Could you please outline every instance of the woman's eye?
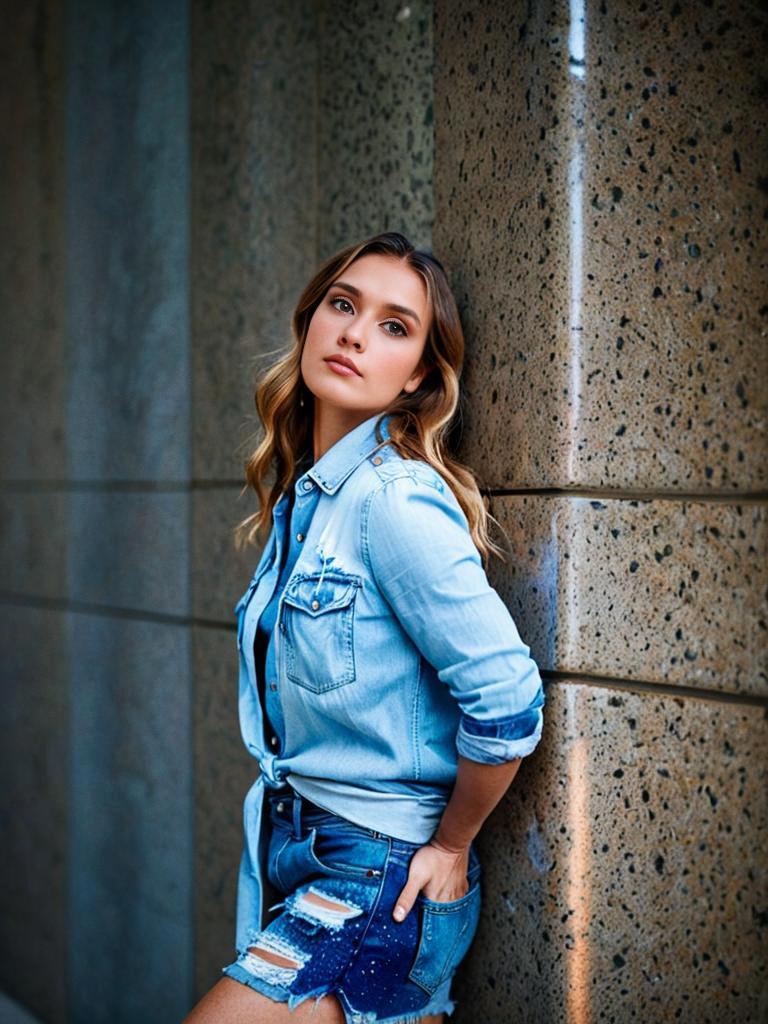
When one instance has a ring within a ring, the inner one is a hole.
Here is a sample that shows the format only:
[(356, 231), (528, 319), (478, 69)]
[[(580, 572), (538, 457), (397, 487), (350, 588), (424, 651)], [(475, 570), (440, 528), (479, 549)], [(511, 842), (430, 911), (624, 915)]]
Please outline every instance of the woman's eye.
[[(389, 330), (385, 331), (393, 336), (407, 336), (408, 332), (406, 327), (398, 321), (393, 320), (385, 321), (384, 326), (393, 326), (399, 329), (396, 333)], [(330, 299), (329, 302), (335, 308), (339, 308), (343, 313), (347, 310), (334, 304), (341, 303), (345, 307), (352, 309), (351, 303), (345, 298), (341, 296), (337, 296)]]
[[(386, 324), (394, 326), (400, 329), (402, 333), (394, 336), (407, 336), (407, 331), (404, 326), (404, 325), (397, 321), (387, 321)], [(387, 333), (393, 333), (388, 331)]]

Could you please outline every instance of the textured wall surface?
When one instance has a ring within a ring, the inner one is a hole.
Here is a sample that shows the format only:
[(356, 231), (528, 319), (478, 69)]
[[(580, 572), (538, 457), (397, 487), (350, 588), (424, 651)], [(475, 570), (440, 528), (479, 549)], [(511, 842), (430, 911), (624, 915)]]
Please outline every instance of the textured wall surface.
[(439, 0), (435, 20), (435, 246), (451, 269), (468, 338), (467, 412), (462, 451), (492, 493), (492, 510), (510, 536), (510, 560), (490, 573), (547, 677), (546, 734), (482, 834), (488, 872), (483, 921), (462, 977), (459, 1020), (511, 1021), (758, 1021), (768, 1015), (768, 868), (762, 853), (768, 826), (766, 596), (766, 351), (764, 340), (766, 119), (762, 100), (766, 20), (748, 5), (467, 4)]
[(501, 487), (565, 486), (738, 495), (765, 488), (766, 349), (758, 343), (767, 311), (763, 295), (766, 128), (761, 96), (763, 18), (750, 6), (693, 4), (676, 6), (588, 3), (558, 3), (465, 5), (444, 1), (436, 12), (436, 245), (450, 262), (463, 308), (472, 308), (466, 453), (488, 481)]
[(593, 1021), (764, 1021), (765, 901), (759, 889), (764, 869), (757, 846), (766, 828), (765, 766), (768, 755), (768, 723), (764, 708), (743, 703), (683, 698), (666, 693), (582, 683), (572, 675), (566, 685), (548, 686), (549, 724), (541, 743), (483, 829), (479, 846), (486, 869), (484, 903), (477, 943), (471, 951), (457, 991), (459, 1019), (507, 1022)]
[(68, 494), (60, 483), (66, 475), (65, 277), (65, 174), (61, 159), (65, 141), (63, 20), (55, 0), (47, 3), (6, 5), (0, 48), (0, 90), (4, 98), (0, 120), (0, 184), (3, 244), (0, 248), (0, 300), (3, 326), (0, 350), (0, 568), (2, 692), (0, 748), (0, 988), (48, 1021), (64, 1021), (67, 971), (40, 971), (40, 965), (59, 962), (67, 947), (67, 859), (69, 844), (70, 794), (67, 780), (69, 692), (66, 612), (57, 602), (66, 589)]
[(3, 43), (3, 80), (11, 100), (3, 115), (3, 201), (4, 213), (3, 296), (4, 319), (2, 501), (4, 755), (9, 757), (1, 812), (10, 843), (3, 843), (1, 986), (45, 1021), (167, 1021), (179, 1019), (191, 999), (192, 773), (190, 714), (190, 394), (188, 301), (188, 35), (185, 3), (121, 5), (83, 3), (13, 4)]
[(73, 816), (70, 861), (70, 1013), (75, 1020), (166, 1022), (183, 1014), (191, 989), (192, 794), (189, 552), (190, 548), (190, 427), (189, 288), (188, 15), (184, 1), (161, 6), (73, 3), (68, 6), (67, 150), (68, 388), (67, 442), (70, 497), (68, 599), (79, 613), (69, 615), (73, 752), (71, 763)]
[(418, 246), (430, 247), (433, 216), (433, 4), (427, 0), (406, 4), (391, 1), (362, 5), (354, 0), (333, 3), (325, 0), (318, 5), (318, 75), (315, 101), (317, 149), (316, 199), (318, 223), (318, 256), (323, 259), (337, 249), (381, 230), (401, 230)]

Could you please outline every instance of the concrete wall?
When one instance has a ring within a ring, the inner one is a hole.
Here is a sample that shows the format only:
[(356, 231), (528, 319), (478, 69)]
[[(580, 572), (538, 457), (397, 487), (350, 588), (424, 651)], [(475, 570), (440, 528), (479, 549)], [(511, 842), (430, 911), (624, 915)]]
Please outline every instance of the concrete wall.
[(64, 1020), (67, 970), (40, 970), (40, 964), (55, 964), (67, 957), (67, 897), (70, 803), (68, 762), (70, 757), (68, 652), (69, 632), (66, 607), (68, 494), (66, 479), (66, 196), (63, 154), (66, 141), (64, 23), (54, 2), (33, 7), (19, 3), (7, 11), (0, 46), (3, 115), (0, 119), (0, 186), (3, 245), (0, 249), (0, 280), (3, 330), (0, 348), (0, 478), (0, 556), (2, 683), (2, 717), (0, 721), (0, 832), (0, 986), (50, 1022)]
[(544, 738), (487, 824), (481, 842), (490, 870), (481, 928), (459, 988), (466, 1020), (507, 1021), (758, 1021), (768, 1015), (766, 862), (760, 850), (768, 821), (766, 641), (766, 350), (764, 341), (766, 120), (761, 94), (763, 20), (744, 5), (602, 3), (467, 4), (438, 0), (435, 27), (435, 246), (450, 267), (468, 335), (466, 456), (493, 491), (492, 511), (511, 533), (514, 560), (493, 576), (547, 675), (548, 715)]
[(3, 347), (3, 646), (5, 709), (2, 744), (12, 784), (4, 794), (3, 817), (9, 837), (2, 886), (1, 986), (46, 1021), (167, 1021), (179, 1018), (189, 1002), (192, 982), (192, 789), (190, 575), (191, 400), (188, 251), (189, 247), (188, 14), (185, 3), (117, 5), (76, 0), (69, 4), (11, 5), (12, 31), (4, 33), (11, 101), (4, 119), (4, 199), (10, 244), (4, 254), (3, 301), (8, 332)]
[(461, 307), (468, 343), (463, 457), (478, 470), (513, 546), (509, 564), (495, 563), (491, 575), (543, 668), (549, 705), (544, 738), (480, 834), (487, 881), (480, 933), (458, 977), (456, 1021), (757, 1020), (766, 1014), (766, 683), (766, 487), (763, 209), (766, 153), (757, 16), (733, 7), (614, 4), (365, 4), (287, 1), (267, 10), (250, 2), (121, 4), (13, 4), (0, 52), (7, 105), (2, 123), (4, 345), (0, 348), (2, 446), (2, 750), (5, 773), (0, 987), (46, 1021), (177, 1021), (232, 959), (242, 800), (256, 770), (238, 737), (232, 610), (257, 557), (232, 551), (230, 528), (253, 507), (240, 493), (243, 462), (258, 438), (252, 395), (257, 374), (289, 341), (289, 312), (316, 263), (340, 246), (386, 227), (403, 231), (446, 263)]

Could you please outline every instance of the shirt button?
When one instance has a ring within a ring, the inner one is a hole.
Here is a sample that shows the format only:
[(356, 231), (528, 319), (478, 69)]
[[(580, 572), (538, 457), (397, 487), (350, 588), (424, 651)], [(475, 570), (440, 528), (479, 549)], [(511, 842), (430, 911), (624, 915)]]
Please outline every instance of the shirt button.
[(272, 746), (276, 746), (278, 743), (278, 739), (276, 736), (272, 736), (270, 742)]
[(276, 811), (281, 812), (285, 809), (285, 805), (283, 801), (279, 801), (276, 805)]
[(305, 480), (303, 486), (303, 488), (308, 491), (308, 490), (312, 490), (313, 484), (311, 480)]
[(304, 538), (304, 534), (300, 532), (296, 534), (296, 537), (297, 541), (301, 542)]
[(317, 600), (313, 600), (311, 604), (312, 610), (316, 610), (320, 608), (320, 602)]
[(375, 465), (380, 465), (383, 461), (382, 457), (377, 455), (377, 456), (372, 459), (372, 463)]
[(273, 692), (277, 690), (277, 683), (275, 682), (271, 682), (270, 684), (270, 688)]

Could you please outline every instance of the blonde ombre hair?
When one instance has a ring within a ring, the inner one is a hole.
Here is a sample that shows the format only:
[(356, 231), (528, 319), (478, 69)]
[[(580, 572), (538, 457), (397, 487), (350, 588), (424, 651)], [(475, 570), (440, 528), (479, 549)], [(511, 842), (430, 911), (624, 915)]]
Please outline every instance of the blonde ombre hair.
[[(379, 423), (384, 416), (392, 415), (388, 426), (391, 443), (403, 458), (424, 460), (440, 473), (452, 490), (466, 516), (472, 538), (486, 567), (491, 552), (504, 560), (504, 551), (490, 539), (488, 524), (492, 521), (505, 533), (486, 506), (473, 471), (453, 457), (448, 448), (448, 436), (461, 412), (459, 383), (464, 359), (465, 341), (456, 303), (441, 263), (432, 253), (418, 250), (399, 232), (385, 232), (341, 250), (322, 264), (301, 295), (292, 317), (293, 348), (262, 374), (254, 396), (257, 412), (264, 428), (264, 438), (246, 462), (244, 493), (250, 486), (256, 493), (261, 508), (234, 527), (236, 548), (266, 540), (272, 525), (272, 508), (292, 483), (299, 459), (313, 451), (314, 397), (305, 385), (300, 372), (301, 357), (311, 318), (334, 280), (356, 260), (369, 253), (388, 255), (413, 268), (424, 281), (432, 316), (420, 366), (429, 367), (419, 387), (411, 393), (402, 393), (381, 412), (376, 427), (376, 439), (383, 441)], [(274, 484), (268, 489), (264, 482), (274, 468)]]

